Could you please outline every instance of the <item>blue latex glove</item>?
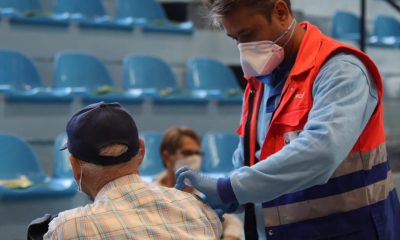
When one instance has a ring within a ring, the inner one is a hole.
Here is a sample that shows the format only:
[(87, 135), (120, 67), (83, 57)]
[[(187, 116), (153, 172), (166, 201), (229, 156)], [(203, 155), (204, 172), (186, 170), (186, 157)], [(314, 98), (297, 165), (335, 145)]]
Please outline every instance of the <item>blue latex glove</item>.
[(217, 183), (218, 179), (209, 177), (207, 176), (192, 170), (185, 166), (177, 170), (176, 174), (176, 183), (175, 188), (181, 190), (187, 187), (192, 187), (196, 189), (205, 195), (205, 201), (214, 209), (223, 208), (224, 205), (218, 193), (217, 188)]

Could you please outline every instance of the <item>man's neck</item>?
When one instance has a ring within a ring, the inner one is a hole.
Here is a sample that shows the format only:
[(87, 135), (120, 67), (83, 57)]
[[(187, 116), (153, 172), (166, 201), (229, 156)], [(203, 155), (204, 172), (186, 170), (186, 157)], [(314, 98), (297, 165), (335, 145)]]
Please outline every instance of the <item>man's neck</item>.
[(115, 179), (132, 174), (138, 174), (138, 170), (131, 170), (133, 169), (127, 170), (123, 169), (122, 171), (118, 171), (113, 174), (109, 172), (95, 176), (93, 176), (88, 180), (90, 181), (89, 186), (88, 193), (90, 197), (94, 200), (103, 187), (110, 182), (114, 181)]
[(299, 50), (306, 31), (305, 29), (300, 26), (300, 24), (297, 24), (295, 30), (293, 37), (291, 41), (285, 48), (285, 58), (284, 63), (290, 59), (291, 59), (291, 57), (298, 53)]

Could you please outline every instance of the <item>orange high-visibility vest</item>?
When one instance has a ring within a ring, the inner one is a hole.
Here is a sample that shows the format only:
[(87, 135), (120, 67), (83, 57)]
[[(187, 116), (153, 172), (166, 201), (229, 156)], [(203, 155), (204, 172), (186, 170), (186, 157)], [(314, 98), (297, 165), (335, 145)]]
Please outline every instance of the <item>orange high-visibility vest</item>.
[[(274, 112), (266, 138), (261, 151), (260, 160), (264, 160), (272, 154), (280, 150), (284, 147), (284, 133), (300, 130), (302, 130), (307, 120), (308, 114), (313, 105), (312, 88), (315, 79), (324, 63), (332, 56), (341, 52), (353, 54), (361, 60), (366, 65), (374, 79), (377, 87), (379, 100), (376, 110), (353, 148), (352, 152), (357, 151), (367, 151), (385, 142), (385, 138), (382, 107), (383, 89), (382, 80), (379, 71), (374, 63), (367, 55), (356, 49), (339, 42), (324, 35), (314, 26), (309, 23), (305, 22), (300, 24), (307, 30), (298, 54), (298, 58), (286, 82), (281, 95), (281, 101), (278, 107)], [(256, 91), (254, 108), (251, 126), (251, 135), (250, 139), (256, 140), (258, 111), (263, 92), (261, 89), (263, 85), (254, 79), (248, 79), (249, 83), (246, 88), (245, 92), (244, 105), (241, 125), (236, 132), (240, 135), (244, 136), (245, 125), (250, 106), (247, 106), (248, 98), (252, 89)], [(255, 150), (251, 157), (252, 166), (254, 163)], [(255, 146), (255, 141), (253, 141), (253, 147)]]
[[(307, 239), (304, 234), (308, 234), (309, 239), (316, 239), (323, 236), (328, 222), (334, 223), (332, 216), (342, 216), (342, 219), (351, 219), (357, 216), (352, 213), (363, 210), (361, 216), (379, 216), (385, 224), (380, 229), (380, 236), (389, 236), (381, 239), (395, 239), (394, 228), (392, 219), (399, 221), (400, 215), (393, 209), (400, 209), (398, 201), (391, 177), (390, 169), (387, 163), (382, 103), (383, 95), (383, 86), (380, 74), (376, 66), (368, 56), (353, 47), (348, 46), (322, 34), (318, 28), (304, 21), (301, 26), (307, 30), (301, 44), (296, 61), (285, 83), (281, 96), (280, 102), (271, 119), (270, 125), (264, 142), (260, 144), (261, 152), (259, 161), (268, 161), (268, 157), (284, 148), (286, 144), (291, 144), (284, 140), (288, 133), (297, 133), (303, 130), (308, 118), (309, 113), (313, 106), (313, 99), (312, 90), (314, 82), (320, 70), (331, 57), (339, 53), (345, 53), (354, 55), (364, 63), (375, 82), (378, 94), (378, 102), (375, 110), (362, 133), (346, 158), (334, 173), (328, 183), (318, 186), (318, 190), (327, 193), (325, 197), (316, 197), (316, 188), (311, 188), (294, 194), (290, 193), (264, 204), (264, 219), (268, 239)], [(240, 136), (249, 138), (249, 149), (243, 151), (249, 155), (244, 157), (249, 159), (249, 167), (258, 162), (255, 156), (257, 142), (257, 123), (259, 108), (263, 95), (263, 84), (250, 77), (245, 93), (244, 104), (241, 124), (237, 131)], [(363, 183), (351, 191), (341, 192), (343, 181), (336, 181), (341, 178), (351, 182), (349, 175), (359, 173), (357, 180)], [(385, 211), (375, 211), (368, 207), (379, 203), (389, 204)], [(384, 178), (371, 183), (371, 176), (378, 173)], [(343, 220), (342, 224), (350, 231), (355, 225)], [(300, 232), (302, 228), (309, 229), (307, 233)], [(249, 101), (254, 104), (249, 107)], [(337, 226), (331, 225), (332, 230)], [(325, 234), (330, 237), (330, 232)], [(365, 181), (360, 179), (360, 175)]]

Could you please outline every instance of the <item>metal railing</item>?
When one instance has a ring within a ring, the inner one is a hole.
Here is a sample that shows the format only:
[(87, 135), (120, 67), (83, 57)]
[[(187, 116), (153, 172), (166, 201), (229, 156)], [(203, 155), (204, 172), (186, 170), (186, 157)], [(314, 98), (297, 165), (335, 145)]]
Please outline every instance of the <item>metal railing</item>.
[(400, 1), (390, 0), (385, 0), (385, 1), (400, 13)]
[[(360, 38), (359, 42), (360, 50), (364, 52), (366, 51), (366, 39), (367, 35), (366, 26), (366, 20), (367, 0), (360, 0), (360, 25)], [(400, 1), (398, 0), (383, 0), (387, 3), (400, 13)]]

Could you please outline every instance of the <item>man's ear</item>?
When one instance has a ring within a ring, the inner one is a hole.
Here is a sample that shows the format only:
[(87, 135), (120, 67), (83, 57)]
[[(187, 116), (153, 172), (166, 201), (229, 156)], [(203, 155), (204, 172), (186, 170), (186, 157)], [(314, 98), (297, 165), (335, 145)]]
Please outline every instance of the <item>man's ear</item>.
[(286, 2), (281, 0), (279, 0), (275, 2), (274, 8), (274, 12), (279, 20), (280, 22), (284, 23), (288, 22), (291, 15), (290, 10)]
[(71, 154), (69, 158), (71, 165), (74, 176), (74, 178), (78, 181), (79, 181), (80, 175), (80, 171), (81, 165), (78, 159), (72, 155)]
[(144, 158), (145, 154), (145, 145), (143, 139), (139, 139), (139, 149), (137, 155), (137, 160), (138, 166), (140, 166)]

